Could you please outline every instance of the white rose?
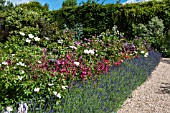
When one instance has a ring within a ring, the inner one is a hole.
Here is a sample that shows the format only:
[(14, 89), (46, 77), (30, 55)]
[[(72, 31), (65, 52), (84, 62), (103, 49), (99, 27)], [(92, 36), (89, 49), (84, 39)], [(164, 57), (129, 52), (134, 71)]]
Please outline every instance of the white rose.
[(34, 38), (34, 35), (30, 34), (28, 34), (29, 38)]

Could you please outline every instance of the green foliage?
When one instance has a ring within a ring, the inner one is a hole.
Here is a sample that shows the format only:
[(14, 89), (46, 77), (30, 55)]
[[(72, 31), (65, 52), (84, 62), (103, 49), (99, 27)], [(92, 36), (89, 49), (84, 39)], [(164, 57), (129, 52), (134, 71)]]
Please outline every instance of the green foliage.
[(43, 6), (42, 6), (40, 2), (34, 1), (30, 1), (32, 2), (20, 4), (16, 7), (23, 7), (21, 8), (35, 11), (43, 11), (41, 10), (46, 11), (48, 10), (48, 4), (47, 4)]
[(152, 21), (147, 22), (149, 23), (145, 25), (140, 23), (141, 24), (136, 25), (138, 26), (133, 25), (134, 29), (132, 30), (134, 30), (134, 34), (137, 36), (139, 36), (145, 39), (145, 41), (146, 39), (148, 43), (157, 45), (157, 43), (159, 47), (160, 45), (160, 40), (158, 39), (163, 38), (164, 26), (163, 21), (162, 19), (158, 19), (158, 17), (155, 17), (150, 20)]
[(77, 40), (82, 40), (84, 38), (83, 31), (83, 25), (81, 24), (76, 24), (71, 30), (73, 31), (75, 36), (73, 37)]
[[(59, 23), (62, 29), (64, 24), (66, 24), (69, 28), (73, 28), (76, 24), (81, 23), (83, 26), (83, 32), (84, 36), (89, 38), (90, 37), (95, 34), (99, 34), (107, 29), (112, 29), (113, 25), (117, 25), (118, 26), (118, 30), (125, 33), (125, 37), (128, 37), (129, 39), (133, 39), (133, 24), (137, 25), (140, 23), (145, 24), (153, 18), (153, 17), (158, 16), (158, 18), (163, 20), (167, 20), (168, 21), (164, 21), (165, 28), (170, 28), (169, 27), (169, 15), (167, 15), (167, 13), (170, 8), (167, 2), (163, 1), (164, 2), (159, 2), (149, 1), (151, 2), (142, 3), (128, 4), (124, 5), (118, 4), (109, 4), (105, 5), (88, 3), (80, 6), (67, 8), (58, 10), (59, 11), (52, 11), (54, 16), (53, 18), (57, 18), (54, 20), (58, 21), (63, 20)], [(166, 29), (164, 30), (167, 31)]]
[[(0, 11), (6, 11), (7, 9), (9, 9), (13, 7), (13, 4), (10, 1), (6, 1), (6, 0), (0, 0)], [(5, 3), (7, 4), (5, 5)], [(6, 2), (7, 2), (7, 3)]]
[(47, 3), (45, 3), (44, 6), (48, 11), (49, 9), (49, 4)]
[(166, 31), (164, 35), (164, 27), (163, 20), (158, 18), (159, 17), (154, 17), (149, 21), (147, 25), (141, 24), (141, 23), (136, 26), (134, 24), (133, 27), (134, 35), (138, 36), (146, 40), (148, 44), (149, 44), (160, 52), (163, 53), (164, 58), (165, 57), (169, 57), (170, 51), (169, 52), (170, 44), (169, 46), (170, 41), (168, 37), (167, 35), (166, 37)]
[(51, 17), (48, 15), (50, 15), (49, 11), (35, 10), (35, 11), (30, 9), (30, 7), (25, 7), (29, 4), (25, 4), (24, 6), (18, 6), (13, 9), (15, 10), (11, 10), (7, 11), (5, 16), (3, 19), (2, 24), (3, 28), (2, 31), (7, 31), (5, 36), (3, 36), (1, 40), (5, 41), (8, 40), (13, 37), (13, 41), (14, 37), (16, 38), (15, 40), (19, 40), (15, 42), (15, 41), (12, 42), (14, 43), (18, 43), (18, 42), (21, 39), (18, 37), (16, 37), (18, 33), (19, 32), (21, 31), (27, 34), (29, 33), (33, 34), (37, 33), (38, 34), (37, 36), (41, 38), (46, 37), (53, 38), (56, 33), (58, 28), (57, 26), (57, 22), (53, 22), (49, 17)]
[(62, 7), (62, 8), (66, 7), (70, 7), (75, 6), (77, 5), (77, 1), (75, 0), (65, 0), (64, 2), (63, 0)]
[[(44, 62), (43, 61), (42, 59), (43, 53), (42, 51), (43, 49), (37, 46), (26, 47), (22, 46), (18, 46), (14, 44), (8, 44), (4, 45), (2, 50), (0, 54), (0, 60), (1, 64), (0, 65), (0, 69), (1, 69), (5, 69), (3, 71), (1, 70), (0, 73), (0, 82), (1, 80), (0, 88), (1, 92), (0, 93), (1, 97), (0, 98), (0, 107), (4, 106), (5, 105), (11, 105), (18, 102), (26, 101), (33, 98), (39, 100), (40, 100), (42, 95), (45, 95), (46, 99), (47, 99), (49, 95), (54, 95), (52, 91), (56, 91), (59, 93), (65, 92), (62, 88), (61, 86), (65, 86), (66, 85), (64, 79), (60, 80), (58, 76), (52, 77), (50, 73), (51, 72), (47, 73), (45, 72), (39, 68), (37, 66)], [(40, 88), (40, 92), (35, 93), (34, 89), (36, 88)], [(1, 63), (5, 61), (9, 61), (9, 62), (8, 66)], [(23, 63), (26, 66), (20, 65), (18, 65), (19, 62)], [(54, 85), (50, 86), (48, 84), (54, 83)], [(44, 100), (40, 103), (43, 104), (46, 101)], [(11, 53), (12, 50), (16, 51), (14, 52), (16, 53)], [(60, 101), (58, 100), (57, 99), (56, 103)], [(8, 46), (13, 46), (13, 48), (12, 48)], [(37, 101), (37, 104), (41, 102)]]

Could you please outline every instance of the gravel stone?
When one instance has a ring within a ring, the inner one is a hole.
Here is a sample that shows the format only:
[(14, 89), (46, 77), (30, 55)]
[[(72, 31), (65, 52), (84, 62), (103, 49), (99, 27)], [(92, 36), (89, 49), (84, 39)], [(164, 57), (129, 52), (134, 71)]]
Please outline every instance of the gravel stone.
[(132, 98), (128, 98), (124, 103), (121, 108), (116, 112), (119, 113), (170, 113), (170, 58), (162, 58), (160, 63), (159, 64), (152, 73), (150, 77), (140, 86), (135, 90), (132, 93)]

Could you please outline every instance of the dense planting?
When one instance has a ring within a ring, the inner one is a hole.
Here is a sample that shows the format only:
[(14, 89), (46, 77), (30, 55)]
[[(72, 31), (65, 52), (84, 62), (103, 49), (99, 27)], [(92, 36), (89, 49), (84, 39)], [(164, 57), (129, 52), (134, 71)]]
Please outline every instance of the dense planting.
[[(10, 41), (6, 42), (2, 47), (1, 62), (1, 72), (0, 70), (1, 78), (1, 83), (0, 87), (1, 91), (1, 106), (11, 105), (19, 101), (27, 101), (33, 98), (37, 100), (37, 104), (45, 105), (46, 101), (50, 99), (52, 95), (56, 96), (57, 100), (53, 106), (57, 105), (60, 106), (61, 98), (63, 99), (69, 93), (67, 89), (74, 87), (74, 82), (80, 81), (84, 82), (91, 81), (95, 81), (100, 79), (102, 73), (107, 74), (111, 65), (120, 66), (124, 60), (136, 58), (141, 54), (142, 56), (146, 57), (149, 55), (146, 48), (146, 42), (141, 38), (137, 37), (134, 42), (128, 41), (124, 38), (123, 34), (118, 31), (116, 26), (114, 26), (112, 31), (107, 31), (99, 36), (93, 36), (92, 39), (86, 39), (85, 37), (83, 42), (79, 40), (74, 40), (74, 37), (67, 37), (67, 34), (71, 33), (68, 31), (64, 31), (65, 39), (59, 39), (54, 47), (48, 46), (44, 48), (38, 46), (41, 42), (41, 40), (47, 40), (47, 44), (48, 42), (50, 46), (50, 39), (48, 37), (44, 38), (39, 38), (31, 34), (26, 34), (23, 32), (17, 32), (22, 38), (22, 43), (17, 42), (10, 45)], [(41, 99), (43, 95), (45, 96), (43, 100)], [(121, 36), (117, 35), (121, 33)]]
[[(109, 68), (109, 73), (106, 75), (100, 75), (100, 78), (99, 78), (94, 81), (87, 81), (82, 83), (81, 81), (75, 81), (73, 84), (74, 87), (68, 89), (69, 92), (61, 102), (60, 104), (56, 102), (57, 98), (56, 97), (51, 95), (49, 99), (48, 100), (47, 99), (45, 104), (42, 104), (42, 102), (38, 104), (36, 97), (29, 101), (26, 101), (29, 106), (30, 111), (35, 111), (37, 107), (38, 108), (37, 110), (43, 111), (64, 112), (62, 113), (68, 112), (72, 113), (72, 112), (76, 113), (83, 112), (98, 112), (102, 113), (107, 112), (109, 113), (117, 110), (126, 98), (130, 96), (131, 92), (142, 83), (146, 80), (146, 79), (151, 73), (155, 67), (159, 62), (161, 57), (160, 53), (154, 51), (150, 51), (148, 57), (139, 56), (139, 58), (136, 58), (132, 60), (127, 60), (123, 62), (120, 66), (121, 67), (113, 66)], [(46, 98), (45, 96), (41, 95), (41, 101)], [(17, 105), (17, 103), (15, 107), (16, 109)], [(56, 107), (55, 104), (57, 105)]]
[[(164, 49), (164, 53), (167, 53), (168, 43), (160, 45), (167, 41), (164, 37), (164, 20), (154, 17), (147, 23), (141, 23), (137, 25), (133, 24), (133, 32), (136, 36), (131, 40), (125, 37), (124, 33), (119, 31), (120, 27), (116, 20), (118, 27), (113, 24), (112, 28), (106, 30), (106, 27), (100, 23), (95, 23), (95, 18), (89, 21), (86, 25), (80, 22), (72, 21), (72, 25), (68, 24), (65, 19), (60, 19), (63, 21), (55, 21), (59, 18), (52, 16), (46, 7), (42, 7), (38, 2), (32, 2), (29, 4), (22, 4), (14, 8), (14, 10), (8, 10), (2, 14), (4, 14), (1, 28), (2, 36), (1, 34), (0, 53), (0, 109), (3, 111), (20, 111), (27, 110), (31, 112), (39, 111), (64, 112), (72, 112), (76, 113), (83, 112), (107, 112), (116, 111), (127, 97), (128, 97), (134, 89), (144, 82), (159, 62), (162, 55), (153, 49), (154, 46), (158, 51)], [(87, 4), (77, 8), (85, 8), (87, 12), (95, 7), (101, 6), (104, 9), (103, 5), (94, 4)], [(88, 34), (96, 33), (90, 38), (86, 37), (84, 29), (86, 29)], [(65, 12), (61, 10), (72, 10), (69, 8), (64, 9), (57, 11), (61, 14)], [(88, 13), (87, 18), (92, 17), (91, 13)], [(121, 8), (118, 4), (117, 8), (122, 11)], [(111, 14), (108, 12), (104, 13), (104, 15)], [(96, 16), (103, 16), (96, 13)], [(73, 18), (75, 17), (70, 15), (69, 18)], [(95, 25), (98, 29), (97, 33)]]

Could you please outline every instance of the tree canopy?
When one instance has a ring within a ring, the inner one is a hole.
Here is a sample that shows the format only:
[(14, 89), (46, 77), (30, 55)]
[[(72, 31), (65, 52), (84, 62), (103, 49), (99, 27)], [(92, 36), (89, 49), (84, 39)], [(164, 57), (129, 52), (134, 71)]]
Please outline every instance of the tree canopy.
[(66, 0), (62, 3), (62, 7), (66, 7), (75, 6), (77, 5), (77, 1), (75, 0)]

